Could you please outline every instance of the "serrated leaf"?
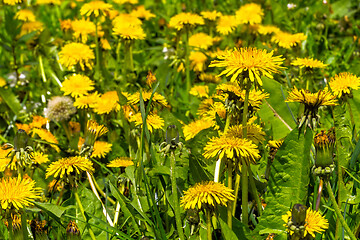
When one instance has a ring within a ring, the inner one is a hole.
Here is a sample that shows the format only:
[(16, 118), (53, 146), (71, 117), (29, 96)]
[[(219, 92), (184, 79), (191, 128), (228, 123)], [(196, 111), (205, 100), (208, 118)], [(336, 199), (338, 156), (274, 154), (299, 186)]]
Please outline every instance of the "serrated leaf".
[(284, 231), (282, 216), (287, 212), (292, 205), (299, 203), (305, 205), (307, 200), (307, 192), (309, 183), (311, 163), (309, 158), (311, 145), (313, 140), (313, 134), (311, 130), (307, 129), (305, 136), (302, 131), (294, 129), (285, 139), (282, 145), (279, 149), (272, 164), (265, 200), (267, 204), (263, 217), (262, 215), (256, 229), (263, 234), (274, 233), (279, 233), (279, 239), (286, 239), (286, 235)]

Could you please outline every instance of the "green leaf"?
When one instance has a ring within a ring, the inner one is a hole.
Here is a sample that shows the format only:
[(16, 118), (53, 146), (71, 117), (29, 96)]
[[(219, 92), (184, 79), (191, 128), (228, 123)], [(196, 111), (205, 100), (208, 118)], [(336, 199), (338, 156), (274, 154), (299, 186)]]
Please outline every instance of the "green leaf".
[(221, 218), (218, 218), (219, 224), (220, 222), (221, 230), (222, 234), (223, 234), (225, 240), (236, 240), (239, 238), (236, 235), (229, 227)]
[(21, 106), (19, 101), (17, 97), (15, 95), (11, 90), (10, 88), (6, 89), (4, 88), (0, 88), (0, 95), (3, 100), (12, 111), (15, 115), (19, 115), (19, 111), (21, 110)]
[(50, 203), (34, 202), (34, 205), (42, 210), (47, 213), (47, 214), (61, 225), (62, 225), (60, 220), (65, 211), (69, 209), (74, 208), (74, 206), (72, 205), (65, 207), (59, 206), (55, 204)]
[(308, 188), (310, 176), (309, 176), (311, 165), (309, 158), (310, 154), (310, 149), (313, 139), (313, 134), (311, 130), (307, 128), (305, 136), (302, 131), (303, 130), (294, 129), (285, 139), (282, 145), (279, 149), (272, 164), (268, 186), (265, 196), (265, 200), (267, 204), (264, 213), (261, 217), (256, 229), (262, 234), (275, 233), (279, 234), (278, 239), (286, 239), (286, 234), (285, 229), (283, 226), (284, 222), (281, 217), (289, 210), (291, 206), (298, 203), (306, 205)]

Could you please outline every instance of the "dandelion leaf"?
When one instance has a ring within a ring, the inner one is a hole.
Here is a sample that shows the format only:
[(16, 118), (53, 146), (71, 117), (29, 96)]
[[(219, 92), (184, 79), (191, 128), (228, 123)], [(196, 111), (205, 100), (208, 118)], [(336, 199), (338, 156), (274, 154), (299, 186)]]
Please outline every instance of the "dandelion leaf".
[(311, 163), (309, 158), (310, 154), (310, 149), (313, 138), (313, 134), (311, 130), (307, 129), (305, 136), (302, 131), (295, 129), (285, 138), (283, 145), (279, 149), (276, 155), (273, 163), (271, 167), (271, 171), (266, 193), (265, 194), (265, 201), (267, 204), (263, 216), (260, 217), (259, 223), (256, 228), (259, 234), (265, 234), (274, 233), (279, 236), (275, 239), (287, 239), (287, 234), (285, 230), (284, 223), (281, 217), (295, 204), (299, 203), (306, 205), (307, 196), (307, 192), (310, 176)]

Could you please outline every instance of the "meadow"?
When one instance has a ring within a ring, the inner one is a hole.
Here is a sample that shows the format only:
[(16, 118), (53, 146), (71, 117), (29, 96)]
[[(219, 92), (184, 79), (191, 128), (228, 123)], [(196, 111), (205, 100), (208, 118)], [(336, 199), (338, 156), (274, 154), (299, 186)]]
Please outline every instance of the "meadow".
[(77, 239), (106, 240), (110, 239), (141, 240), (153, 239), (296, 240), (355, 240), (360, 238), (360, 77), (360, 57), (359, 1), (274, 0), (241, 1), (187, 0), (1, 0), (0, 9), (0, 239)]

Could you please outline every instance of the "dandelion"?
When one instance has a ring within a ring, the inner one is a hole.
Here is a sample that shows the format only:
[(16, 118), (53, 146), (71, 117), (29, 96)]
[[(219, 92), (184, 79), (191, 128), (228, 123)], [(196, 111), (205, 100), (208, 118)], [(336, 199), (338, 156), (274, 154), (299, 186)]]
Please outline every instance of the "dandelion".
[(80, 43), (70, 43), (66, 45), (65, 45), (59, 53), (59, 63), (63, 65), (68, 68), (71, 68), (78, 64), (83, 71), (85, 70), (85, 66), (86, 67), (92, 70), (93, 64), (92, 60), (96, 58), (95, 57), (93, 52), (88, 45), (87, 45)]
[(262, 35), (268, 35), (273, 33), (277, 33), (281, 31), (278, 27), (270, 25), (257, 25), (257, 32)]
[(66, 32), (71, 30), (72, 28), (72, 20), (70, 19), (66, 19), (64, 20), (60, 20), (60, 27), (62, 31)]
[(204, 19), (200, 16), (196, 14), (192, 13), (187, 13), (183, 12), (171, 17), (169, 24), (170, 28), (174, 28), (178, 31), (182, 30), (185, 27), (193, 27), (197, 25), (203, 25), (204, 23)]
[(210, 139), (210, 140), (204, 148), (203, 156), (208, 159), (214, 157), (222, 158), (225, 156), (229, 159), (237, 158), (236, 157), (245, 159), (247, 166), (250, 162), (255, 164), (256, 160), (260, 158), (259, 151), (257, 148), (258, 147), (249, 140), (235, 137), (230, 137), (223, 135), (219, 137), (214, 137)]
[(42, 31), (44, 28), (43, 23), (38, 21), (34, 21), (32, 22), (27, 22), (23, 23), (22, 27), (21, 28), (20, 36), (22, 36), (30, 33), (34, 31)]
[(59, 5), (61, 4), (61, 0), (36, 0), (36, 4), (39, 5), (51, 4), (54, 5)]
[(227, 35), (234, 31), (238, 24), (236, 20), (236, 17), (231, 15), (226, 15), (220, 17), (217, 22), (216, 29), (217, 32), (223, 35)]
[(212, 11), (203, 11), (200, 13), (203, 18), (208, 20), (211, 21), (215, 21), (217, 18), (222, 16), (222, 13), (221, 12), (217, 12), (216, 10)]
[(102, 1), (92, 1), (88, 3), (86, 3), (82, 6), (80, 10), (80, 14), (84, 16), (89, 16), (93, 15), (96, 17), (97, 17), (102, 14), (106, 15), (112, 8), (112, 5), (104, 2)]
[(75, 20), (71, 22), (71, 26), (73, 31), (74, 31), (73, 36), (74, 34), (75, 39), (81, 39), (82, 44), (83, 43), (86, 43), (88, 38), (88, 35), (93, 34), (95, 34), (96, 28), (95, 24), (94, 23), (90, 21), (85, 19), (80, 19), (82, 20)]
[[(164, 121), (161, 117), (154, 113), (151, 113), (147, 115), (146, 121), (147, 127), (151, 133), (156, 129), (162, 129), (164, 126)], [(129, 122), (134, 122), (135, 124), (135, 126), (142, 126), (143, 124), (141, 113), (139, 113), (132, 115), (129, 120), (131, 121)]]
[(296, 46), (296, 45), (302, 43), (300, 42), (307, 39), (307, 36), (302, 33), (291, 34), (286, 32), (280, 31), (279, 31), (272, 37), (271, 41), (276, 43), (281, 47), (289, 49), (291, 49), (291, 47)]
[(33, 137), (35, 134), (37, 135), (43, 140), (47, 142), (58, 152), (60, 152), (60, 150), (58, 146), (57, 147), (58, 142), (56, 138), (52, 133), (45, 129), (33, 128), (32, 131)]
[(28, 134), (30, 131), (30, 126), (27, 124), (15, 123), (15, 125), (18, 130), (22, 129), (23, 130)]
[(194, 208), (203, 209), (209, 206), (213, 207), (218, 206), (222, 206), (220, 205), (227, 206), (228, 201), (233, 201), (235, 198), (233, 194), (233, 190), (227, 187), (220, 183), (210, 181), (208, 182), (198, 183), (184, 192), (184, 196), (181, 199), (181, 206), (187, 209), (196, 209)]
[(95, 143), (96, 139), (97, 139), (103, 135), (108, 132), (108, 128), (107, 128), (103, 125), (98, 124), (95, 120), (90, 120), (89, 122), (88, 120), (85, 136), (85, 141), (87, 145), (91, 145), (91, 146)]
[[(146, 105), (147, 105), (151, 98), (152, 104), (157, 104), (161, 106), (167, 107), (168, 105), (168, 103), (166, 99), (160, 94), (156, 92), (152, 95), (152, 93), (151, 91), (142, 91), (142, 97), (145, 104)], [(128, 98), (127, 96), (128, 104), (135, 105), (139, 104), (140, 102), (140, 92), (137, 92), (133, 94), (128, 96)], [(152, 96), (152, 98), (150, 97)]]
[(113, 144), (102, 141), (95, 141), (92, 154), (91, 157), (102, 158), (104, 158), (111, 150), (112, 145)]
[(145, 9), (144, 5), (141, 5), (139, 6), (130, 13), (130, 15), (134, 16), (140, 19), (143, 19), (148, 20), (155, 17), (155, 15), (150, 11)]
[(34, 14), (31, 10), (27, 9), (22, 9), (20, 10), (16, 13), (15, 18), (17, 18), (19, 20), (26, 22), (33, 22), (37, 19), (36, 18)]
[(48, 103), (47, 108), (45, 111), (45, 114), (48, 119), (59, 122), (68, 120), (76, 111), (76, 109), (73, 105), (73, 101), (70, 97), (64, 96), (55, 96), (50, 99)]
[(328, 64), (325, 64), (321, 61), (311, 58), (296, 58), (296, 60), (292, 61), (291, 65), (298, 66), (301, 68), (305, 67), (308, 68), (324, 68), (328, 66)]
[(41, 128), (49, 122), (49, 119), (38, 115), (34, 115), (33, 117), (33, 121), (29, 124), (29, 128)]
[(138, 39), (141, 40), (145, 39), (146, 35), (143, 30), (141, 26), (137, 25), (128, 25), (123, 23), (119, 23), (115, 25), (113, 29), (113, 33), (114, 35), (118, 35), (123, 39), (134, 40)]
[(22, 2), (22, 0), (3, 0), (4, 4), (11, 5), (13, 6), (17, 4)]
[(140, 19), (133, 15), (129, 14), (122, 13), (115, 17), (113, 21), (112, 22), (113, 26), (119, 25), (123, 25), (140, 26), (142, 25), (142, 21)]
[(83, 171), (94, 172), (94, 170), (92, 162), (88, 159), (84, 157), (76, 156), (74, 157), (62, 158), (57, 161), (50, 164), (46, 171), (46, 178), (53, 175), (55, 179), (59, 176), (62, 179), (65, 174), (69, 175), (73, 173), (74, 172), (78, 174), (79, 174)]
[(34, 152), (33, 154), (33, 158), (32, 160), (34, 163), (39, 164), (46, 163), (50, 161), (48, 157), (49, 156), (41, 152)]
[(201, 119), (194, 121), (184, 126), (183, 127), (183, 131), (186, 142), (187, 141), (193, 138), (204, 129), (207, 129), (212, 127), (214, 123), (210, 121), (202, 119)]
[(157, 79), (156, 78), (155, 74), (154, 74), (149, 70), (148, 74), (146, 78), (146, 82), (149, 87), (151, 87), (154, 82), (156, 82)]
[(107, 50), (111, 50), (111, 48), (110, 44), (107, 39), (100, 39), (100, 42), (102, 49)]
[(197, 33), (193, 35), (189, 38), (189, 46), (196, 47), (194, 48), (208, 49), (211, 45), (212, 47), (213, 42), (213, 38), (205, 33)]
[(104, 93), (98, 100), (98, 102), (94, 104), (93, 108), (95, 113), (100, 114), (107, 114), (111, 112), (112, 111), (118, 111), (120, 110), (120, 106), (118, 102), (119, 102), (119, 98), (116, 91), (111, 91)]
[(138, 4), (138, 0), (116, 0), (113, 2), (115, 2), (121, 5), (124, 4), (128, 4), (126, 3), (131, 4), (133, 5)]
[(205, 69), (205, 63), (207, 59), (206, 55), (201, 52), (191, 52), (189, 58), (189, 59), (191, 62), (190, 67), (195, 71), (199, 72), (203, 72)]
[[(264, 141), (265, 141), (265, 133), (258, 124), (247, 124), (246, 127), (247, 131), (247, 135), (246, 138), (252, 141), (256, 145)], [(244, 127), (241, 125), (232, 125), (224, 134), (225, 136), (230, 138), (232, 137), (239, 138), (243, 138), (243, 131)]]
[(111, 167), (116, 168), (126, 167), (134, 165), (134, 163), (132, 159), (133, 158), (127, 157), (120, 157), (118, 158), (117, 158), (111, 161), (107, 164), (107, 167)]
[(236, 18), (239, 24), (257, 24), (261, 23), (263, 15), (264, 15), (263, 8), (262, 10), (261, 6), (255, 3), (248, 3), (250, 4), (246, 4), (240, 7), (240, 9), (236, 11)]
[[(304, 238), (308, 235), (310, 235), (315, 238), (315, 234), (324, 232), (329, 226), (327, 219), (322, 216), (321, 215), (318, 211), (315, 211), (310, 208), (308, 208), (306, 212), (306, 216), (305, 223), (304, 228), (305, 226)], [(290, 219), (291, 221), (292, 211), (288, 211), (284, 216), (283, 214), (282, 219), (286, 224), (284, 224), (287, 228), (287, 224)], [(292, 234), (293, 236), (294, 232), (288, 228), (287, 229), (291, 236)]]
[(199, 77), (200, 80), (205, 82), (212, 83), (218, 83), (222, 80), (219, 77), (210, 73), (201, 73)]
[(217, 57), (221, 60), (215, 60), (211, 62), (210, 67), (227, 67), (218, 75), (220, 76), (224, 75), (228, 76), (232, 75), (230, 81), (234, 82), (242, 74), (249, 78), (251, 82), (255, 83), (255, 86), (258, 85), (262, 86), (262, 81), (260, 76), (263, 75), (269, 78), (273, 78), (272, 73), (276, 73), (280, 71), (279, 70), (285, 68), (281, 66), (283, 59), (281, 56), (273, 56), (274, 50), (269, 53), (265, 50), (261, 50), (254, 48), (242, 48), (238, 49), (236, 48), (232, 51), (228, 51), (223, 55)]
[(96, 103), (100, 101), (100, 94), (99, 94), (96, 92), (86, 95), (80, 96), (79, 97), (75, 99), (74, 106), (75, 107), (79, 109), (83, 109), (91, 107), (92, 108), (96, 106)]
[(199, 85), (192, 87), (189, 93), (192, 95), (196, 96), (197, 97), (201, 98), (205, 97), (206, 98), (208, 97), (209, 89), (207, 85)]
[(335, 77), (331, 78), (329, 84), (330, 88), (334, 95), (335, 95), (340, 98), (342, 96), (348, 94), (350, 94), (350, 90), (352, 89), (356, 90), (359, 89), (360, 83), (360, 78), (355, 75), (351, 73), (345, 72), (335, 75)]
[(64, 91), (64, 95), (70, 95), (73, 97), (77, 97), (85, 95), (87, 95), (90, 90), (91, 92), (94, 88), (94, 82), (87, 77), (87, 76), (79, 74), (77, 74), (71, 76), (62, 83), (62, 85), (61, 90)]
[(25, 179), (21, 179), (20, 177), (14, 178), (2, 178), (0, 181), (0, 191), (2, 193), (0, 196), (1, 209), (12, 209), (14, 206), (18, 210), (28, 206), (33, 205), (32, 202), (36, 199), (40, 198), (41, 188), (35, 187), (35, 181), (29, 178)]

